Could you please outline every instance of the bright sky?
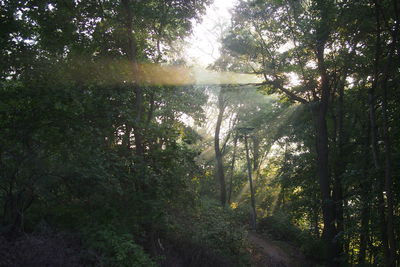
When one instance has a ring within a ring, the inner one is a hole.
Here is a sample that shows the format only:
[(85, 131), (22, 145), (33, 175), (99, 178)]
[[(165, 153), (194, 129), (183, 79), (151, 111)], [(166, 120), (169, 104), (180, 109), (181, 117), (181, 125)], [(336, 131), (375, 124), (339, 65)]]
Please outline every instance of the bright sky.
[(237, 1), (235, 0), (214, 0), (214, 3), (208, 7), (201, 23), (196, 25), (193, 30), (193, 34), (187, 39), (187, 45), (185, 52), (187, 58), (190, 64), (196, 64), (205, 67), (213, 62), (218, 58), (220, 54), (219, 50), (221, 45), (218, 39), (220, 37), (221, 27), (227, 27), (230, 23), (231, 15), (229, 10), (233, 7)]

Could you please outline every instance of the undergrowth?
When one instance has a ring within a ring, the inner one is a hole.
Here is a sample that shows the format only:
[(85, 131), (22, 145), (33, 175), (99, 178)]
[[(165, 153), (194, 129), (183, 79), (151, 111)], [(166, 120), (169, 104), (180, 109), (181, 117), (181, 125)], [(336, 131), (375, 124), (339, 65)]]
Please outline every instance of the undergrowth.
[[(185, 244), (186, 248), (181, 248), (184, 255), (188, 252), (194, 254), (191, 256), (198, 259), (196, 266), (216, 266), (218, 261), (218, 266), (249, 266), (250, 259), (247, 251), (246, 234), (245, 229), (236, 222), (235, 211), (228, 208), (223, 209), (217, 201), (209, 199), (202, 199), (198, 205), (189, 211), (182, 212), (178, 211), (169, 215), (169, 237), (178, 243)], [(207, 255), (208, 258), (199, 258), (200, 255)]]

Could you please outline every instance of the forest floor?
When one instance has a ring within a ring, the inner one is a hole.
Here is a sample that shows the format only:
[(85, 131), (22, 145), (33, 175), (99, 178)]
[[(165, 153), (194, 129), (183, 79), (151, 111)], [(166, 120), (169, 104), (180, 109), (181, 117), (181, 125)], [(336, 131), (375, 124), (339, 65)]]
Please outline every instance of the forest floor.
[(249, 232), (247, 238), (250, 245), (251, 259), (252, 266), (261, 267), (261, 266), (274, 267), (280, 267), (315, 266), (315, 264), (306, 259), (306, 258), (298, 248), (292, 245), (285, 242), (280, 241), (276, 241), (269, 239), (254, 232)]

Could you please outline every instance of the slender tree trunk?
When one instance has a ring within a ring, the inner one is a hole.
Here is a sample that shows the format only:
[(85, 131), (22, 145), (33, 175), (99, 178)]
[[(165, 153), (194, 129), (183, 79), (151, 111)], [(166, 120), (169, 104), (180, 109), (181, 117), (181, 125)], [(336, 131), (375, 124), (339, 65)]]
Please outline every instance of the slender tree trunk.
[(214, 143), (215, 152), (216, 160), (216, 175), (220, 185), (220, 201), (222, 206), (225, 206), (226, 202), (226, 189), (224, 173), (223, 166), (223, 159), (220, 147), (220, 137), (219, 137), (224, 112), (225, 108), (225, 105), (223, 97), (223, 90), (221, 87), (221, 90), (218, 96), (218, 105), (219, 111), (215, 130)]
[(237, 143), (238, 139), (237, 133), (236, 132), (234, 139), (234, 143), (232, 159), (230, 169), (230, 175), (229, 188), (228, 197), (228, 201), (229, 205), (231, 203), (231, 199), (233, 184), (234, 169), (236, 158)]
[(135, 149), (137, 156), (142, 156), (144, 151), (143, 144), (143, 139), (141, 126), (143, 103), (143, 92), (142, 88), (139, 83), (140, 74), (138, 65), (137, 60), (137, 46), (136, 41), (133, 35), (133, 17), (131, 4), (131, 0), (121, 0), (126, 13), (126, 31), (128, 42), (128, 47), (127, 52), (129, 60), (131, 63), (133, 79), (133, 84), (135, 95), (135, 110), (136, 116), (134, 124), (132, 128), (134, 133), (135, 139)]
[(394, 265), (393, 258), (389, 243), (389, 228), (388, 222), (386, 216), (386, 210), (385, 199), (383, 193), (385, 189), (387, 181), (387, 172), (385, 172), (385, 181), (380, 180), (381, 166), (379, 155), (376, 118), (375, 107), (376, 99), (375, 92), (378, 87), (380, 74), (379, 70), (380, 66), (380, 58), (382, 54), (381, 47), (381, 32), (380, 9), (378, 1), (374, 0), (375, 7), (376, 29), (376, 45), (375, 49), (374, 72), (374, 78), (373, 83), (371, 87), (368, 92), (371, 133), (372, 155), (373, 153), (374, 164), (378, 178), (378, 185), (379, 189), (378, 196), (378, 206), (380, 218), (381, 236), (385, 258), (386, 265), (390, 267)]
[[(385, 161), (385, 184), (386, 198), (387, 214), (386, 212), (387, 220), (387, 232), (390, 257), (389, 266), (396, 266), (397, 256), (397, 251), (395, 231), (394, 226), (395, 222), (394, 213), (394, 199), (392, 187), (393, 187), (392, 174), (392, 158), (391, 139), (389, 131), (390, 127), (389, 122), (388, 91), (388, 81), (391, 73), (394, 68), (393, 64), (396, 60), (394, 56), (397, 47), (400, 22), (397, 20), (393, 30), (391, 33), (392, 41), (386, 63), (384, 66), (382, 84), (383, 93), (382, 98), (382, 120)], [(393, 5), (396, 18), (399, 19), (398, 8), (396, 3), (394, 0)]]
[(381, 168), (379, 154), (378, 144), (377, 129), (375, 107), (375, 93), (376, 83), (374, 80), (374, 83), (368, 92), (370, 124), (371, 144), (371, 149), (373, 157), (373, 161), (375, 169), (375, 175), (377, 176), (378, 196), (378, 206), (380, 221), (380, 227), (382, 244), (385, 257), (385, 261), (388, 265), (390, 261), (390, 254), (387, 235), (387, 226), (385, 211), (385, 204), (383, 195), (384, 187), (384, 182), (380, 178)]
[(135, 93), (136, 99), (135, 103), (136, 111), (135, 125), (134, 129), (135, 143), (136, 153), (138, 156), (142, 156), (144, 152), (143, 141), (142, 130), (143, 130), (140, 125), (141, 125), (141, 117), (143, 101), (143, 94), (142, 90), (140, 86), (136, 86), (135, 89)]
[[(285, 184), (287, 183), (281, 183), (281, 188), (278, 196), (277, 203), (274, 208), (273, 213), (274, 213), (280, 210), (285, 207), (286, 202), (285, 199), (286, 188)], [(281, 169), (282, 169), (281, 173), (284, 173), (288, 168), (288, 143), (286, 139), (285, 144), (284, 161)]]
[(248, 139), (247, 134), (245, 134), (245, 143), (246, 155), (248, 171), (249, 184), (250, 188), (251, 197), (252, 217), (252, 226), (255, 231), (257, 228), (257, 223), (256, 225), (257, 219), (255, 203), (255, 195), (253, 185), (252, 176), (251, 163), (249, 154)]
[(361, 206), (362, 204), (361, 213), (361, 218), (360, 241), (360, 249), (358, 257), (358, 263), (360, 266), (364, 266), (366, 262), (366, 258), (367, 246), (369, 242), (369, 232), (370, 210), (370, 203), (369, 205), (370, 200), (368, 187), (369, 185), (369, 162), (370, 158), (369, 156), (370, 134), (370, 126), (366, 128), (365, 126), (367, 135), (364, 142), (363, 153), (364, 157), (363, 168), (363, 180), (360, 181), (361, 195)]
[(260, 159), (260, 142), (258, 137), (254, 135), (253, 137), (252, 135), (253, 147), (253, 170), (255, 173), (259, 169)]
[[(341, 233), (341, 237), (344, 232), (344, 223), (343, 204), (344, 206), (343, 197), (343, 189), (341, 176), (342, 176), (345, 170), (347, 162), (346, 161), (346, 156), (344, 150), (345, 137), (344, 126), (344, 90), (346, 73), (342, 76), (343, 80), (339, 86), (339, 96), (337, 105), (338, 109), (337, 119), (338, 121), (338, 126), (336, 146), (335, 160), (333, 173), (334, 177), (333, 188), (333, 197), (335, 205), (335, 213), (337, 232)], [(339, 246), (341, 246), (343, 250), (346, 246), (344, 238), (341, 238)]]
[(394, 228), (394, 200), (392, 188), (393, 184), (392, 179), (391, 146), (391, 142), (389, 132), (389, 126), (387, 98), (387, 81), (385, 78), (383, 86), (383, 98), (382, 102), (383, 118), (383, 132), (385, 148), (385, 184), (387, 211), (387, 233), (390, 257), (388, 266), (396, 266), (396, 244)]

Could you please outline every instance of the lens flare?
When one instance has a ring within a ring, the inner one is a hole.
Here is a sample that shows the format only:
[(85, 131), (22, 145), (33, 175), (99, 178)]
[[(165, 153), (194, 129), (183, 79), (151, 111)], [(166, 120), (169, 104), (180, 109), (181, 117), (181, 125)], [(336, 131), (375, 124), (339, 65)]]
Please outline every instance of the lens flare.
[(140, 64), (138, 78), (139, 83), (142, 83), (150, 85), (174, 85), (178, 86), (187, 85), (225, 85), (230, 84), (234, 85), (247, 84), (253, 84), (260, 83), (261, 79), (257, 75), (231, 72), (220, 72), (195, 68), (188, 68), (180, 66), (172, 66), (152, 64)]

